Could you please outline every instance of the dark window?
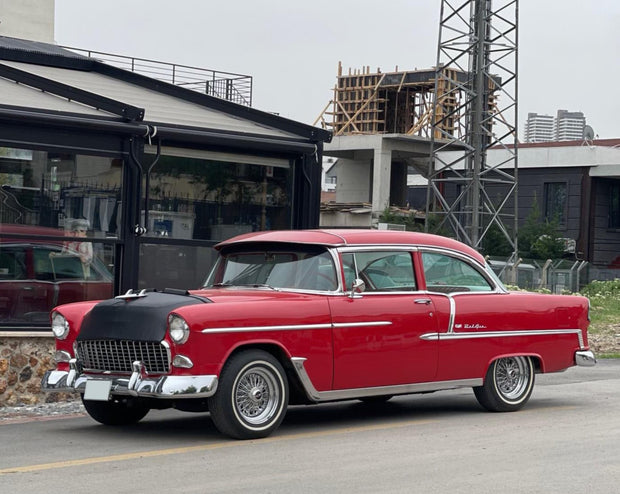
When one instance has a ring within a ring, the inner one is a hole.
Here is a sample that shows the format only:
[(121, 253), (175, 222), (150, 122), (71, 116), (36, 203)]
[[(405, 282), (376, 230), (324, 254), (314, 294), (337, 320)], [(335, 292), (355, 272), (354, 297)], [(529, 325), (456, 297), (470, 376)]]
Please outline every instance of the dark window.
[(561, 225), (566, 225), (567, 191), (567, 184), (563, 182), (551, 182), (544, 184), (544, 199), (545, 209), (544, 211), (545, 219), (549, 221), (556, 221)]
[(609, 228), (620, 228), (620, 182), (615, 182), (610, 185), (609, 206)]

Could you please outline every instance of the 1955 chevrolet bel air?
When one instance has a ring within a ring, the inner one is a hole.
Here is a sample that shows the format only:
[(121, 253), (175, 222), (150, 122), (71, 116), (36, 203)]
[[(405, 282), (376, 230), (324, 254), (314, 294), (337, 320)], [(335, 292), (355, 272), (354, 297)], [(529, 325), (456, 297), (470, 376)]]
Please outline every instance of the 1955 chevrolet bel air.
[(342, 400), (383, 401), (397, 395), (470, 387), (481, 406), (490, 411), (516, 411), (525, 405), (533, 390), (535, 374), (561, 371), (575, 365), (593, 366), (596, 360), (588, 345), (589, 303), (585, 297), (508, 292), (478, 252), (457, 241), (423, 233), (358, 230), (259, 231), (218, 243), (219, 258), (203, 287), (197, 290), (135, 290), (109, 300), (73, 303), (56, 307), (51, 314), (52, 328), (57, 340), (56, 369), (45, 374), (41, 386), (48, 391), (75, 391), (81, 395), (86, 411), (100, 423), (114, 425), (136, 423), (152, 409), (173, 408), (189, 411), (209, 411), (216, 428), (224, 434), (241, 439), (266, 437), (281, 424), (288, 406)]

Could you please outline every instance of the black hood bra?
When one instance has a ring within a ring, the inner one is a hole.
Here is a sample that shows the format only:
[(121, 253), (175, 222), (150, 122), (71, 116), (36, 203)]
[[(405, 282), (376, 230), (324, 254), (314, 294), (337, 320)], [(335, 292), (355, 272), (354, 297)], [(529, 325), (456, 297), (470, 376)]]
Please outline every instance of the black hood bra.
[(208, 299), (191, 295), (187, 292), (175, 291), (170, 290), (161, 292), (153, 291), (144, 291), (140, 296), (114, 298), (98, 303), (84, 318), (77, 340), (123, 340), (146, 341), (161, 341), (165, 336), (167, 325), (167, 315), (173, 310), (183, 306), (210, 303)]

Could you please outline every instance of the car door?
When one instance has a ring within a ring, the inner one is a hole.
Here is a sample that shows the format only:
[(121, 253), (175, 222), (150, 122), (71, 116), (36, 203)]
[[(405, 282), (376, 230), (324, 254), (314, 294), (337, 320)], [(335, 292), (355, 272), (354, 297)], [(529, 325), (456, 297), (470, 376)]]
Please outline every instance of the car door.
[(437, 364), (437, 341), (421, 339), (421, 334), (438, 332), (432, 299), (418, 290), (414, 272), (411, 251), (380, 249), (352, 251), (343, 249), (341, 253), (345, 283), (349, 288), (354, 279), (362, 279), (367, 287), (361, 294), (329, 298), (333, 325), (334, 369), (333, 386), (334, 390), (407, 384), (431, 381), (435, 376)]
[(440, 305), (440, 300), (445, 299), (449, 300), (451, 316), (448, 323), (442, 322), (437, 336), (439, 340), (439, 365), (437, 379), (443, 381), (462, 379), (479, 378), (483, 376), (490, 359), (499, 346), (515, 339), (508, 340), (493, 336), (494, 332), (501, 328), (497, 326), (498, 321), (509, 319), (512, 312), (506, 292), (497, 289), (495, 283), (483, 269), (472, 260), (452, 253), (436, 251), (420, 251), (420, 260), (423, 266), (426, 289), (436, 305)]

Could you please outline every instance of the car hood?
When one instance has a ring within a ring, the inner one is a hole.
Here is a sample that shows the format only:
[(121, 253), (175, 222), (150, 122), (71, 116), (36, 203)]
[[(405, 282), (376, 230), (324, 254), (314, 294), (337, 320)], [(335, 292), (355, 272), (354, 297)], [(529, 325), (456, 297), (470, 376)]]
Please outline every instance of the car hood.
[(84, 317), (77, 340), (124, 340), (147, 341), (160, 341), (164, 338), (167, 327), (167, 315), (173, 310), (183, 306), (210, 303), (208, 299), (192, 295), (185, 295), (160, 292), (147, 292), (143, 296), (127, 297), (119, 297), (103, 301), (95, 305)]

